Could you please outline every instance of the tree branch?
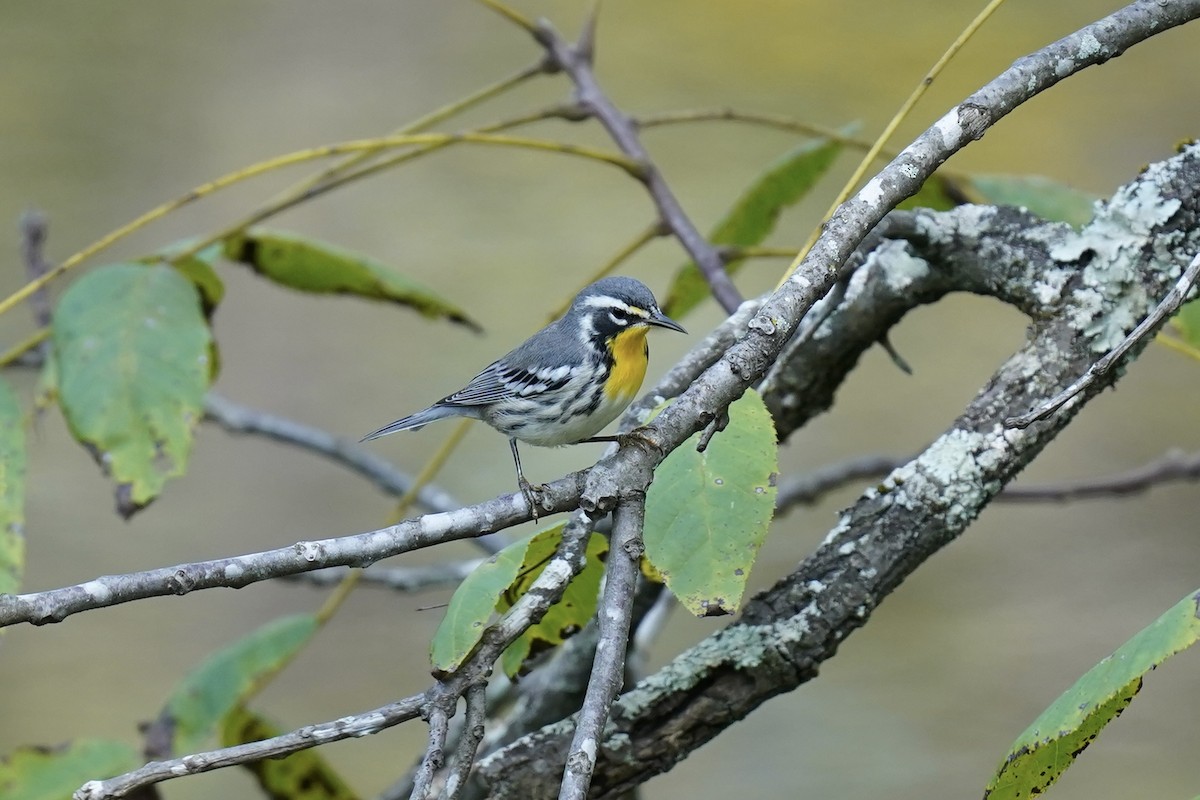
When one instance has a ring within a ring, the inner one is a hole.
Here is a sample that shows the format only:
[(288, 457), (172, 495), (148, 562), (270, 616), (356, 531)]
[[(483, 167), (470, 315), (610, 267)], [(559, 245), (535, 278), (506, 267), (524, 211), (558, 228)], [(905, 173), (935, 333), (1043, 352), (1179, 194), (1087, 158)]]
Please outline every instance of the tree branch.
[(606, 566), (606, 580), (599, 612), (599, 636), (593, 669), (567, 758), (559, 796), (560, 800), (586, 800), (599, 746), (612, 703), (623, 683), (624, 669), (636, 585), (643, 553), (642, 533), (645, 514), (645, 494), (635, 494), (622, 500), (615, 511), (610, 553)]
[(592, 40), (595, 32), (593, 19), (587, 27), (579, 45), (571, 46), (545, 20), (539, 23), (534, 37), (546, 50), (549, 57), (575, 84), (577, 104), (589, 115), (595, 117), (607, 131), (622, 153), (639, 163), (642, 168), (640, 177), (666, 226), (689, 254), (709, 284), (715, 298), (727, 314), (732, 314), (743, 300), (724, 269), (724, 262), (716, 248), (702, 235), (688, 216), (640, 140), (636, 123), (617, 108), (599, 86), (592, 68)]
[[(613, 710), (613, 728), (601, 749), (593, 781), (594, 797), (612, 796), (667, 768), (767, 699), (812, 677), (845, 636), (862, 624), (874, 606), (927, 557), (957, 536), (1002, 487), (1066, 425), (1075, 411), (1116, 378), (1111, 374), (1084, 393), (1068, 412), (1021, 432), (1002, 429), (1002, 417), (1064, 384), (1123, 337), (1131, 323), (1150, 312), (1150, 301), (1177, 280), (1183, 264), (1196, 250), (1197, 146), (1165, 164), (1156, 165), (1113, 199), (1108, 216), (1093, 223), (1074, 244), (1084, 248), (1072, 256), (1060, 250), (1053, 273), (1032, 276), (1025, 299), (1035, 307), (1057, 306), (1055, 316), (1035, 319), (1028, 344), (1004, 364), (959, 420), (918, 459), (896, 471), (879, 490), (869, 490), (801, 569), (750, 604), (743, 619), (687, 653), (622, 697)], [(1083, 67), (1103, 61), (1158, 32), (1200, 15), (1200, 3), (1134, 3), (1021, 61), (941, 119), (834, 215), (824, 234), (790, 280), (770, 297), (750, 323), (748, 333), (647, 428), (644, 448), (625, 448), (601, 462), (589, 475), (582, 501), (585, 508), (604, 510), (619, 496), (611, 475), (639, 463), (653, 463), (700, 426), (704, 410), (721, 409), (766, 371), (796, 326), (796, 320), (836, 279), (837, 269), (892, 204), (913, 192), (935, 167), (1021, 102)], [(479, 772), (493, 797), (551, 797), (545, 766), (565, 759), (569, 725), (559, 722), (481, 761)]]
[[(353, 442), (320, 429), (236, 403), (215, 392), (210, 392), (205, 399), (204, 414), (206, 420), (213, 422), (229, 433), (260, 435), (323, 456), (363, 476), (390, 495), (399, 496), (405, 494), (414, 483), (413, 477)], [(433, 485), (426, 485), (418, 491), (417, 502), (429, 511), (446, 512), (461, 508), (462, 504), (445, 490)]]

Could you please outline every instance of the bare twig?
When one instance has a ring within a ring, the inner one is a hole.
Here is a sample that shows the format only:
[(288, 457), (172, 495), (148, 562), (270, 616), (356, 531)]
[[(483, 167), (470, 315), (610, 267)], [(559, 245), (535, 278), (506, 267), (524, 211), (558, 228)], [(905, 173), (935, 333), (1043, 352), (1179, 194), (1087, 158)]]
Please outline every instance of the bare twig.
[(137, 770), (106, 780), (88, 781), (74, 793), (75, 800), (104, 800), (126, 796), (139, 788), (167, 780), (267, 758), (276, 758), (321, 744), (374, 734), (417, 717), (425, 703), (424, 695), (418, 694), (364, 713), (306, 727), (272, 738), (169, 760), (150, 762)]
[(1170, 482), (1200, 480), (1200, 451), (1188, 454), (1173, 450), (1154, 460), (1138, 467), (1106, 477), (1023, 487), (1008, 487), (997, 499), (1002, 501), (1021, 502), (1064, 502), (1074, 500), (1109, 498), (1143, 492)]
[(1165, 320), (1179, 309), (1200, 274), (1200, 254), (1197, 254), (1178, 281), (1154, 310), (1129, 334), (1117, 346), (1096, 362), (1078, 379), (1052, 398), (1026, 414), (1007, 418), (1004, 422), (1007, 427), (1024, 429), (1038, 420), (1045, 419), (1095, 383), (1098, 378), (1104, 375), (1134, 347), (1151, 335)]
[[(579, 106), (602, 124), (623, 154), (641, 165), (640, 178), (645, 185), (664, 223), (688, 253), (709, 284), (715, 298), (727, 313), (732, 313), (743, 299), (725, 271), (723, 262), (718, 252), (697, 229), (684, 210), (641, 142), (636, 124), (613, 104), (597, 83), (591, 64), (594, 33), (594, 18), (587, 25), (580, 43), (573, 46), (565, 40), (545, 21), (540, 21), (531, 33), (537, 42), (545, 48), (549, 57), (574, 83)], [(512, 12), (493, 0), (480, 0), (512, 20)]]
[(430, 794), (434, 777), (437, 771), (441, 769), (444, 762), (444, 748), (449, 728), (449, 721), (457, 702), (457, 694), (446, 694), (434, 701), (428, 713), (429, 729), (429, 742), (420, 766), (415, 775), (410, 800), (425, 800)]
[[(1191, 453), (1173, 450), (1145, 464), (1107, 476), (1024, 486), (1008, 486), (996, 497), (996, 501), (1013, 503), (1066, 502), (1077, 500), (1102, 499), (1139, 493), (1173, 482), (1200, 480), (1200, 451)], [(913, 457), (892, 457), (880, 455), (869, 455), (832, 464), (781, 482), (777, 496), (776, 515), (782, 515), (799, 505), (810, 505), (818, 502), (828, 493), (862, 480), (881, 478), (911, 462)]]
[(633, 602), (640, 561), (644, 547), (641, 539), (645, 512), (645, 496), (636, 494), (623, 500), (615, 510), (611, 550), (606, 566), (605, 583), (599, 614), (600, 637), (584, 703), (577, 719), (574, 736), (566, 762), (559, 796), (560, 800), (584, 800), (587, 796), (604, 728), (613, 702), (623, 683), (624, 668)]
[[(259, 435), (306, 450), (329, 459), (365, 477), (388, 494), (399, 496), (404, 494), (413, 486), (414, 478), (348, 439), (336, 436), (324, 430), (236, 403), (212, 391), (205, 399), (205, 419), (215, 423), (229, 433)], [(420, 489), (416, 500), (426, 509), (439, 512), (451, 511), (463, 506), (449, 492), (434, 485), (426, 485)]]
[[(20, 223), (22, 253), (26, 269), (26, 276), (29, 281), (37, 280), (47, 273), (53, 266), (44, 256), (44, 246), (48, 231), (48, 219), (40, 210), (30, 209), (21, 216)], [(50, 327), (52, 317), (52, 309), (47, 287), (42, 286), (29, 297), (29, 304), (33, 313), (35, 324), (40, 328)]]
[(476, 752), (485, 732), (486, 708), (486, 682), (478, 682), (469, 687), (465, 696), (464, 724), (455, 751), (452, 765), (440, 796), (441, 800), (457, 800), (465, 786)]
[[(376, 567), (364, 571), (360, 579), (362, 584), (405, 593), (412, 593), (457, 585), (483, 562), (482, 558), (420, 566), (386, 568)], [(294, 575), (284, 576), (280, 580), (326, 587), (338, 584), (345, 577), (346, 568), (332, 568)]]
[(912, 457), (896, 458), (880, 455), (870, 455), (827, 465), (781, 482), (776, 497), (776, 515), (783, 515), (798, 505), (810, 505), (819, 502), (825, 495), (850, 483), (864, 479), (880, 477), (910, 461)]
[[(194, 590), (221, 587), (237, 588), (272, 578), (334, 566), (364, 567), (386, 557), (446, 542), (493, 532), (531, 519), (530, 508), (521, 491), (454, 511), (431, 514), (374, 531), (351, 536), (296, 543), (290, 546), (251, 554), (112, 576), (103, 576), (75, 586), (21, 595), (0, 595), (0, 627), (22, 622), (45, 624), (62, 620), (75, 613), (156, 596), (181, 595)], [(584, 475), (583, 471), (545, 485), (539, 493), (543, 512), (557, 513), (577, 508)]]

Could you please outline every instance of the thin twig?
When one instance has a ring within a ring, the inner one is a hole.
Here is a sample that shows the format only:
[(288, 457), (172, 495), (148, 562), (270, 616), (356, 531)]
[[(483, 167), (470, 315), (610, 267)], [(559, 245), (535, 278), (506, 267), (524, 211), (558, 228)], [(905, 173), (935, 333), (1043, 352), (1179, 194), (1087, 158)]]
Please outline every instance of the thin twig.
[(644, 495), (635, 494), (620, 501), (615, 511), (611, 550), (606, 566), (605, 583), (599, 614), (599, 641), (585, 699), (577, 719), (574, 736), (567, 759), (559, 796), (559, 800), (584, 800), (587, 796), (604, 728), (613, 702), (622, 686), (633, 601), (641, 556), (643, 552), (642, 535), (645, 510)]
[[(615, 106), (599, 86), (592, 68), (590, 42), (581, 47), (568, 44), (546, 21), (541, 21), (533, 33), (535, 40), (545, 48), (549, 57), (571, 80), (576, 88), (576, 99), (582, 108), (601, 123), (621, 152), (641, 166), (639, 178), (645, 185), (664, 223), (683, 246), (709, 284), (715, 298), (727, 313), (732, 313), (743, 300), (725, 271), (720, 255), (699, 231), (684, 210), (641, 142), (634, 122)], [(492, 0), (480, 0), (499, 11), (500, 4)]]
[[(885, 146), (892, 135), (949, 62), (1005, 0), (990, 0), (940, 57), (911, 92), (868, 150), (824, 216), (827, 221), (854, 190)], [(817, 227), (781, 280), (786, 279), (809, 251), (822, 228)]]
[(425, 800), (429, 797), (436, 772), (441, 769), (444, 761), (444, 748), (449, 729), (449, 721), (457, 701), (457, 694), (452, 696), (440, 698), (440, 702), (435, 702), (429, 712), (429, 740), (420, 766), (414, 778), (414, 786), (410, 795), (410, 800)]
[(74, 800), (103, 800), (125, 796), (139, 788), (171, 779), (205, 772), (267, 758), (277, 758), (321, 744), (374, 734), (417, 717), (425, 703), (425, 695), (418, 694), (364, 713), (309, 726), (272, 738), (163, 761), (153, 761), (134, 771), (106, 780), (88, 781), (74, 793)]
[(1096, 362), (1078, 379), (1052, 398), (1026, 414), (1005, 419), (1004, 423), (1006, 427), (1023, 429), (1035, 422), (1051, 415), (1093, 384), (1100, 377), (1104, 375), (1127, 354), (1129, 350), (1147, 338), (1168, 317), (1175, 313), (1183, 303), (1200, 273), (1200, 252), (1193, 259), (1178, 281), (1154, 310), (1116, 347)]
[[(296, 543), (285, 547), (243, 555), (119, 575), (102, 576), (80, 584), (47, 591), (18, 595), (0, 595), (0, 628), (20, 622), (39, 624), (58, 622), (75, 613), (158, 596), (181, 595), (194, 590), (221, 587), (238, 588), (272, 578), (334, 566), (364, 567), (384, 558), (454, 540), (472, 538), (530, 520), (532, 511), (520, 491), (453, 511), (430, 514), (362, 534)], [(539, 493), (543, 513), (558, 513), (578, 508), (585, 473), (581, 471), (544, 485)]]
[[(870, 149), (873, 142), (858, 137), (848, 136), (842, 131), (778, 115), (738, 111), (731, 108), (722, 108), (653, 113), (632, 118), (632, 123), (641, 129), (684, 123), (718, 121), (729, 121), (770, 127), (821, 139), (825, 139), (862, 150)], [(894, 157), (895, 151), (881, 150), (876, 157)]]
[[(26, 269), (26, 278), (31, 281), (39, 279), (53, 267), (44, 256), (44, 246), (48, 231), (48, 218), (37, 209), (29, 209), (21, 216), (20, 223), (22, 254)], [(37, 328), (46, 328), (50, 326), (52, 318), (52, 308), (47, 289), (43, 286), (29, 297), (29, 303)], [(44, 351), (45, 344), (41, 346)]]
[[(375, 566), (362, 572), (361, 584), (404, 593), (413, 593), (455, 586), (483, 563), (483, 559), (470, 559), (422, 566), (384, 568)], [(346, 574), (346, 568), (331, 568), (295, 575), (283, 576), (281, 580), (296, 583), (304, 583), (319, 587), (336, 586)]]
[(487, 706), (486, 699), (487, 683), (482, 681), (469, 686), (465, 696), (465, 710), (463, 727), (456, 746), (451, 768), (447, 776), (440, 796), (440, 800), (457, 800), (465, 786), (479, 745), (484, 735)]
[(1143, 465), (1106, 477), (1023, 487), (1019, 486), (1006, 488), (996, 499), (1003, 501), (1022, 502), (1064, 502), (1074, 500), (1111, 498), (1143, 492), (1170, 482), (1200, 480), (1200, 452), (1187, 454), (1173, 449), (1160, 457)]
[[(996, 501), (1019, 503), (1054, 502), (1110, 498), (1140, 493), (1172, 482), (1200, 480), (1200, 451), (1189, 453), (1172, 450), (1159, 457), (1142, 465), (1107, 476), (1024, 486), (1008, 486), (996, 497)], [(814, 505), (831, 492), (858, 481), (881, 478), (911, 462), (913, 457), (892, 457), (880, 455), (868, 455), (829, 465), (781, 482), (776, 501), (776, 515), (781, 516), (799, 505)]]
[[(324, 430), (237, 403), (211, 391), (205, 399), (204, 417), (230, 433), (260, 435), (325, 457), (365, 477), (388, 494), (400, 496), (409, 491), (414, 484), (414, 478), (349, 439), (336, 436)], [(442, 512), (463, 507), (449, 492), (435, 485), (427, 485), (418, 492), (417, 501), (428, 510)]]

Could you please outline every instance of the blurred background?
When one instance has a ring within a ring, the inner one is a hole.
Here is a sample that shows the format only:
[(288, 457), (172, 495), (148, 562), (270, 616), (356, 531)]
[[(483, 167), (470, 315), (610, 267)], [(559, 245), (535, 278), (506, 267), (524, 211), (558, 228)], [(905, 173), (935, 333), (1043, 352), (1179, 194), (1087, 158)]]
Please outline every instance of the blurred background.
[[(0, 8), (0, 254), (0, 293), (24, 283), (16, 232), (19, 213), (35, 205), (51, 217), (48, 257), (57, 261), (160, 202), (222, 174), (284, 151), (381, 134), (536, 61), (541, 55), (522, 33), (473, 2), (318, 2), (314, 0), (82, 3), (59, 0), (7, 0)], [(1184, 484), (1135, 497), (1056, 506), (996, 506), (899, 589), (810, 684), (769, 704), (672, 772), (647, 784), (645, 797), (977, 797), (1013, 739), (1073, 680), (1200, 583), (1199, 490)], [(295, 210), (270, 223), (368, 252), (450, 296), (486, 326), (482, 336), (381, 304), (287, 293), (233, 266), (222, 269), (229, 291), (214, 320), (224, 366), (216, 388), (234, 400), (354, 438), (447, 393), (531, 331), (653, 217), (647, 196), (620, 172), (557, 156), (459, 146)], [(619, 105), (630, 114), (727, 106), (875, 133), (983, 3), (610, 0), (599, 23), (598, 76)], [(199, 432), (189, 473), (129, 524), (114, 516), (111, 488), (53, 411), (30, 436), (27, 590), (49, 589), (98, 576), (264, 549), (380, 527), (393, 504), (360, 479), (319, 458), (206, 426)], [(87, 737), (138, 739), (133, 723), (154, 717), (176, 681), (208, 654), (283, 613), (316, 608), (324, 593), (295, 585), (262, 585), (141, 602), (75, 616), (58, 626), (11, 628), (0, 642), (0, 749)], [(957, 170), (1041, 174), (1104, 196), (1200, 130), (1193, 80), (1200, 65), (1200, 25), (1167, 33), (1057, 87), (1016, 112), (950, 163)], [(794, 436), (780, 454), (785, 475), (863, 453), (913, 453), (939, 434), (1024, 335), (1025, 319), (990, 299), (957, 297), (909, 316), (891, 338), (916, 371), (905, 377), (878, 351), (870, 353), (839, 395), (837, 408)], [(256, 704), (287, 728), (373, 708), (428, 685), (427, 646), (446, 592), (413, 597), (360, 588), (338, 618)], [(1053, 790), (1056, 798), (1190, 797), (1199, 790), (1200, 653), (1184, 653), (1149, 677), (1142, 696)], [(1143, 463), (1171, 447), (1200, 447), (1194, 413), (1200, 366), (1156, 345), (1132, 367), (1118, 390), (1095, 402), (1022, 478), (1028, 483), (1108, 474)], [(649, 130), (644, 139), (699, 228), (708, 229), (751, 178), (797, 140), (778, 131), (711, 123)], [(959, 55), (894, 141), (900, 145), (1018, 57), (1119, 7), (1117, 2), (1011, 0)], [(175, 214), (108, 253), (101, 261), (142, 254), (181, 237), (218, 230), (308, 172), (303, 169), (240, 186)], [(364, 797), (379, 793), (422, 751), (425, 728), (411, 725), (323, 751)], [(813, 549), (857, 491), (851, 488), (777, 522), (751, 580), (766, 587)], [(479, 426), (454, 455), (438, 481), (468, 503), (514, 489), (508, 448), (497, 434)], [(566, 80), (545, 77), (450, 124), (451, 129), (481, 124), (565, 99)], [(785, 216), (771, 243), (798, 247), (854, 165), (847, 155), (818, 196)], [(256, 797), (250, 777), (232, 770), (163, 785), (165, 798)], [(414, 473), (452, 426), (372, 442), (371, 449)], [(525, 470), (536, 482), (591, 464), (600, 448), (525, 451)], [(686, 320), (691, 337), (654, 336), (651, 380), (720, 319), (713, 304)], [(664, 240), (624, 267), (661, 293), (683, 258), (678, 246)], [(652, 656), (660, 664), (725, 623), (677, 615)], [(574, 34), (583, 3), (522, 0), (517, 7)], [(738, 282), (746, 295), (772, 287), (784, 262), (752, 262)], [(592, 127), (545, 123), (526, 133), (608, 145)], [(26, 308), (0, 318), (5, 347), (31, 330)], [(465, 544), (403, 558), (411, 564), (475, 553)], [(35, 374), (8, 371), (24, 400), (33, 399)]]

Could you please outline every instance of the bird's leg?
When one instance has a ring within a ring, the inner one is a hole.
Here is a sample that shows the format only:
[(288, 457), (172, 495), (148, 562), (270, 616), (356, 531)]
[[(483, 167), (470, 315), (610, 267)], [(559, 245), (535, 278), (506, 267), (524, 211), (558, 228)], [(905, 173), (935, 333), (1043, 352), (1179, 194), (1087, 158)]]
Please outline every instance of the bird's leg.
[(534, 521), (536, 522), (539, 517), (539, 507), (538, 490), (533, 487), (524, 477), (518, 451), (517, 442), (516, 438), (510, 438), (510, 445), (512, 452), (516, 469), (519, 489), (529, 504)]

